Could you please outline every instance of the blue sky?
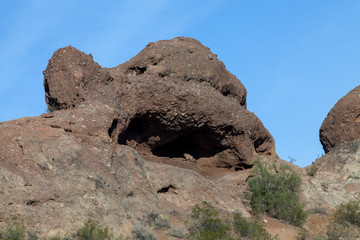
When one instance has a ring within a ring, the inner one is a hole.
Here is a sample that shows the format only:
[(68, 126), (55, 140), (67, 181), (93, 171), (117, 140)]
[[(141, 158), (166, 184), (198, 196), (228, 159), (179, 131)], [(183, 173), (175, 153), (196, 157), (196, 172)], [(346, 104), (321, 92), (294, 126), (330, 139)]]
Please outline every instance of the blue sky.
[(105, 67), (113, 67), (133, 57), (150, 42), (182, 36), (194, 37), (210, 48), (225, 64), (228, 70), (237, 76), (248, 90), (248, 109), (256, 114), (275, 138), (277, 152), (282, 159), (289, 160), (289, 156), (297, 160), (295, 164), (302, 166), (308, 165), (323, 153), (318, 135), (321, 124), (328, 112), (339, 99), (360, 83), (360, 1), (306, 0), (297, 1), (265, 0), (197, 0), (150, 0), (101, 1), (83, 0), (16, 0), (3, 2), (0, 11), (0, 122), (27, 116), (36, 116), (45, 112), (45, 106), (42, 73), (54, 51), (61, 47), (71, 45), (87, 53), (91, 53), (99, 64)]

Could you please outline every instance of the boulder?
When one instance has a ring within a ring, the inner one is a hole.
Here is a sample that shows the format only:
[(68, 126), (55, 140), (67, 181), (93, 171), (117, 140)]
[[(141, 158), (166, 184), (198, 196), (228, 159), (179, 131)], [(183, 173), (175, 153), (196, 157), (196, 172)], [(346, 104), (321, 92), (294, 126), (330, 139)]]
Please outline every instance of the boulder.
[(102, 67), (93, 61), (92, 57), (70, 46), (56, 51), (50, 60), (47, 68), (44, 72), (45, 80), (46, 102), (60, 109), (76, 109), (85, 105), (89, 106), (103, 104), (113, 109), (114, 114), (104, 117), (111, 120), (107, 131), (114, 144), (128, 145), (137, 150), (148, 160), (158, 161), (195, 169), (199, 171), (212, 172), (217, 168), (222, 168), (239, 170), (250, 167), (257, 156), (263, 155), (276, 157), (274, 139), (257, 117), (246, 109), (246, 89), (236, 77), (227, 71), (224, 65), (210, 50), (195, 39), (180, 37), (174, 39), (151, 43), (135, 57), (116, 67), (108, 69)]
[(330, 111), (321, 126), (320, 131), (320, 140), (325, 152), (326, 153), (342, 143), (360, 138), (360, 85), (352, 90), (337, 102), (333, 108)]

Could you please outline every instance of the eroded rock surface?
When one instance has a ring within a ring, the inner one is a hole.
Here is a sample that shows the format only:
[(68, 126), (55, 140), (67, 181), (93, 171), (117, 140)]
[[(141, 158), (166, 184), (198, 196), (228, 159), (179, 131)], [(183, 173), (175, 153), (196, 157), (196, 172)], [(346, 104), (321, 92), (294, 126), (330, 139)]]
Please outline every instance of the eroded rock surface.
[[(359, 199), (360, 189), (360, 141), (358, 138), (357, 140), (349, 141), (338, 145), (325, 155), (319, 158), (311, 165), (307, 167), (303, 173), (303, 185), (302, 194), (306, 209), (309, 213), (308, 221), (305, 225), (305, 228), (315, 235), (323, 234), (327, 230), (326, 226), (332, 219), (332, 214), (340, 204), (345, 204), (351, 201)], [(316, 169), (313, 177), (306, 174), (311, 168)]]
[[(239, 80), (225, 69), (224, 64), (208, 49), (195, 40), (183, 37), (149, 44), (142, 52), (125, 63), (110, 69), (104, 68), (94, 62), (92, 57), (70, 46), (60, 49), (54, 53), (44, 74), (44, 82), (46, 101), (50, 108), (59, 110), (32, 118), (26, 118), (0, 123), (0, 225), (11, 219), (23, 221), (42, 236), (47, 237), (70, 232), (79, 227), (89, 218), (94, 218), (118, 233), (130, 238), (135, 230), (155, 232), (159, 239), (174, 239), (180, 235), (186, 236), (185, 222), (189, 213), (194, 205), (206, 201), (229, 214), (236, 210), (249, 217), (249, 213), (243, 202), (243, 192), (248, 188), (246, 180), (255, 157), (276, 157), (273, 138), (254, 114), (246, 110), (246, 90)], [(158, 216), (164, 224), (157, 226), (153, 216)], [(232, 169), (223, 174), (224, 169)]]
[(330, 111), (321, 126), (320, 131), (320, 140), (326, 153), (338, 145), (347, 141), (351, 141), (360, 138), (360, 85), (352, 90), (337, 102), (333, 108)]
[(175, 39), (151, 43), (136, 56), (125, 63), (111, 69), (103, 68), (92, 60), (92, 57), (70, 46), (56, 51), (50, 60), (47, 68), (44, 72), (47, 103), (61, 109), (77, 109), (85, 104), (90, 105), (104, 104), (115, 110), (113, 115), (105, 116), (113, 122), (108, 127), (108, 133), (114, 142), (131, 146), (148, 159), (209, 172), (212, 168), (244, 169), (251, 166), (256, 156), (263, 155), (276, 157), (274, 139), (257, 117), (246, 109), (246, 90), (239, 80), (225, 69), (224, 65), (210, 50), (195, 39), (180, 37)]
[[(71, 232), (80, 227), (89, 218), (95, 219), (114, 230), (115, 233), (130, 237), (137, 228), (156, 234), (159, 239), (177, 239), (171, 235), (183, 229), (182, 234), (186, 234), (184, 223), (193, 206), (206, 200), (218, 208), (229, 212), (238, 210), (247, 216), (249, 215), (241, 200), (246, 185), (245, 180), (249, 170), (236, 172), (210, 179), (194, 171), (170, 165), (147, 161), (133, 149), (127, 146), (116, 144), (109, 144), (111, 140), (108, 135), (102, 135), (101, 127), (89, 134), (87, 124), (96, 118), (92, 114), (97, 110), (111, 114), (111, 109), (105, 108), (100, 110), (94, 105), (94, 111), (87, 112), (87, 119), (78, 118), (82, 110), (63, 110), (33, 118), (27, 118), (1, 123), (0, 130), (0, 225), (11, 219), (22, 221), (30, 228), (35, 229), (40, 236), (48, 237)], [(150, 221), (150, 216), (159, 216), (166, 224), (161, 227)]]

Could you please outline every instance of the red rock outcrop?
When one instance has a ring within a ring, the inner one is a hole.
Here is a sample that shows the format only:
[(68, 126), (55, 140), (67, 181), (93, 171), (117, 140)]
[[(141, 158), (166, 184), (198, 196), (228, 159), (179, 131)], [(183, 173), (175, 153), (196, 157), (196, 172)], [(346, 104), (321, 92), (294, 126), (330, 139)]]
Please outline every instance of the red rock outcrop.
[[(185, 224), (186, 216), (194, 205), (205, 200), (217, 207), (231, 212), (237, 209), (245, 214), (249, 215), (241, 201), (243, 192), (246, 187), (245, 180), (249, 170), (230, 173), (215, 179), (210, 179), (194, 171), (170, 165), (147, 161), (133, 149), (127, 146), (116, 144), (109, 144), (111, 140), (107, 134), (101, 134), (108, 129), (101, 127), (112, 123), (103, 117), (113, 114), (111, 108), (101, 105), (92, 105), (93, 111), (86, 108), (58, 111), (32, 118), (26, 118), (0, 123), (0, 226), (10, 220), (23, 221), (30, 228), (36, 230), (39, 235), (48, 239), (57, 235), (72, 232), (79, 227), (89, 218), (95, 219), (114, 230), (116, 234), (131, 237), (136, 230), (155, 232), (159, 239), (175, 239), (170, 232), (181, 229), (183, 235), (187, 234)], [(166, 227), (156, 228), (147, 220), (151, 214), (160, 216), (167, 221)], [(92, 129), (89, 124), (95, 119), (104, 124)]]
[(360, 85), (352, 90), (337, 102), (333, 108), (330, 111), (321, 126), (320, 131), (320, 140), (326, 154), (328, 152), (332, 149), (342, 143), (360, 138)]
[(246, 90), (239, 80), (225, 69), (224, 64), (206, 47), (195, 39), (180, 37), (175, 39), (151, 43), (136, 56), (125, 63), (110, 69), (103, 68), (92, 60), (91, 56), (81, 52), (70, 46), (56, 51), (50, 60), (47, 68), (44, 72), (47, 103), (61, 109), (78, 108), (85, 104), (106, 104), (115, 110), (117, 116), (110, 116), (112, 123), (108, 128), (108, 133), (115, 142), (128, 145), (136, 149), (148, 159), (186, 166), (194, 165), (201, 169), (214, 167), (240, 169), (248, 168), (258, 155), (276, 156), (273, 138), (255, 115), (246, 109)]
[[(176, 239), (186, 236), (187, 230), (184, 224), (192, 207), (206, 200), (226, 215), (238, 210), (245, 216), (251, 216), (251, 210), (244, 195), (249, 189), (246, 180), (251, 173), (251, 163), (257, 156), (272, 164), (282, 164), (283, 160), (270, 161), (276, 156), (273, 138), (254, 114), (246, 110), (246, 90), (239, 80), (227, 71), (223, 65), (210, 50), (194, 39), (177, 38), (172, 40), (149, 44), (142, 52), (127, 62), (111, 69), (104, 68), (93, 61), (92, 57), (72, 47), (67, 47), (56, 51), (44, 73), (44, 83), (47, 104), (52, 108), (62, 109), (33, 118), (24, 118), (7, 122), (0, 122), (0, 227), (9, 219), (22, 221), (42, 237), (50, 237), (71, 232), (91, 217), (128, 239), (132, 238), (135, 231), (153, 233), (159, 239)], [(358, 197), (359, 183), (360, 139), (344, 143), (315, 162), (317, 173), (309, 177), (303, 168), (292, 166), (303, 178), (302, 195), (306, 209), (310, 211), (309, 220), (304, 227), (317, 236), (319, 229), (324, 230), (333, 210), (337, 205)], [(323, 135), (332, 140), (329, 150), (343, 140), (339, 138), (331, 139), (333, 129), (354, 133), (354, 129), (346, 130), (357, 118), (357, 88), (350, 93), (350, 100), (340, 100), (326, 119), (334, 124), (325, 128)], [(300, 229), (277, 220), (265, 217), (266, 228), (273, 234), (279, 234), (279, 239), (295, 239)], [(243, 171), (228, 171), (224, 174), (219, 168), (244, 169)], [(339, 120), (334, 120), (340, 110), (344, 110)]]
[[(70, 46), (56, 51), (44, 73), (44, 82), (46, 101), (50, 108), (59, 110), (32, 118), (26, 118), (0, 123), (0, 225), (10, 219), (17, 219), (34, 229), (44, 238), (72, 231), (88, 219), (93, 218), (127, 237), (131, 237), (134, 231), (154, 231), (159, 239), (175, 239), (178, 234), (186, 235), (185, 220), (193, 205), (205, 200), (228, 213), (238, 210), (246, 216), (250, 215), (242, 200), (244, 191), (249, 188), (245, 182), (255, 157), (276, 157), (273, 138), (254, 114), (246, 110), (246, 90), (239, 80), (225, 69), (224, 64), (207, 48), (194, 39), (176, 38), (172, 40), (149, 44), (141, 53), (127, 62), (111, 69), (104, 68), (93, 61), (92, 57)], [(159, 229), (148, 221), (150, 215), (160, 216), (167, 224)], [(224, 175), (221, 169), (232, 169)]]

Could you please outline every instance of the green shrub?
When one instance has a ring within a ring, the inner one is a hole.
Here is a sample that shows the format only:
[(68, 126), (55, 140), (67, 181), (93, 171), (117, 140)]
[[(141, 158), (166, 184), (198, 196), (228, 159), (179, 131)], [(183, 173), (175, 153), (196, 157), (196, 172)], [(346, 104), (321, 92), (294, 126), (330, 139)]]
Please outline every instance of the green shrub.
[(108, 231), (110, 230), (106, 227), (102, 227), (99, 223), (95, 221), (90, 219), (85, 223), (83, 227), (79, 228), (75, 234), (73, 236), (74, 240), (112, 240), (113, 238), (113, 234)]
[(339, 206), (334, 214), (334, 221), (340, 224), (344, 225), (351, 224), (360, 227), (360, 200), (355, 200), (349, 202), (345, 204), (342, 204)]
[[(78, 229), (75, 234), (70, 237), (65, 237), (57, 236), (50, 239), (52, 240), (113, 240), (113, 234), (109, 231), (107, 227), (103, 227), (97, 222), (93, 220), (88, 220), (84, 225), (84, 226)], [(26, 230), (26, 228), (23, 223), (17, 222), (10, 222), (4, 230), (0, 230), (0, 240), (40, 240), (36, 233), (30, 230)]]
[(188, 228), (189, 232), (188, 239), (205, 240), (223, 240), (221, 239), (232, 240), (244, 239), (251, 240), (276, 240), (277, 238), (273, 238), (258, 221), (249, 218), (245, 218), (239, 213), (234, 213), (232, 220), (221, 218), (218, 213), (212, 205), (204, 201), (202, 207), (195, 205), (192, 211), (188, 224)]
[(8, 223), (6, 228), (4, 231), (0, 231), (0, 240), (39, 240), (39, 238), (34, 231), (26, 231), (26, 228), (23, 223), (18, 222), (14, 221), (15, 222)]
[(16, 222), (11, 222), (13, 223), (9, 223), (6, 228), (5, 231), (0, 233), (0, 239), (3, 240), (21, 240), (25, 239), (26, 235), (26, 231), (25, 227), (22, 223)]
[(134, 229), (133, 234), (134, 234), (133, 239), (138, 240), (156, 240), (156, 237), (144, 227), (142, 226), (141, 226)]
[(265, 165), (256, 161), (253, 172), (256, 176), (249, 178), (248, 182), (251, 188), (250, 199), (252, 209), (256, 212), (263, 212), (272, 217), (284, 220), (294, 225), (299, 226), (306, 220), (307, 216), (299, 199), (301, 180), (300, 176), (294, 172), (291, 168), (282, 164), (278, 170), (275, 165), (268, 169)]
[(355, 200), (349, 202), (345, 204), (338, 206), (335, 212), (332, 216), (333, 220), (328, 224), (326, 234), (321, 238), (316, 239), (323, 240), (352, 240), (360, 238), (360, 200)]
[(164, 217), (160, 214), (154, 211), (152, 211), (148, 214), (146, 222), (151, 226), (153, 225), (156, 230), (160, 229), (164, 229), (169, 228), (171, 227), (170, 223), (168, 219)]
[(309, 232), (307, 230), (303, 229), (301, 229), (298, 233), (297, 237), (296, 235), (296, 240), (306, 240), (310, 239)]
[(257, 221), (251, 219), (245, 218), (239, 213), (235, 213), (233, 216), (233, 225), (234, 231), (238, 234), (243, 238), (247, 238), (257, 240), (269, 240), (273, 239), (271, 235), (266, 231), (262, 224), (261, 224)]
[(316, 167), (314, 163), (312, 163), (312, 165), (306, 169), (306, 172), (308, 176), (315, 176), (317, 172), (318, 168)]
[(226, 224), (219, 218), (219, 214), (212, 205), (206, 202), (203, 202), (203, 209), (199, 205), (195, 205), (192, 211), (190, 218), (189, 235), (189, 239), (204, 240), (227, 239), (231, 239), (230, 234), (230, 226)]
[(351, 233), (350, 229), (347, 228), (340, 224), (334, 222), (330, 224), (329, 224), (327, 228), (326, 236), (326, 240), (353, 240), (351, 237), (352, 234)]
[(60, 110), (60, 105), (59, 105), (56, 103), (51, 103), (46, 105), (49, 107), (47, 107), (46, 112), (49, 113), (59, 110)]

